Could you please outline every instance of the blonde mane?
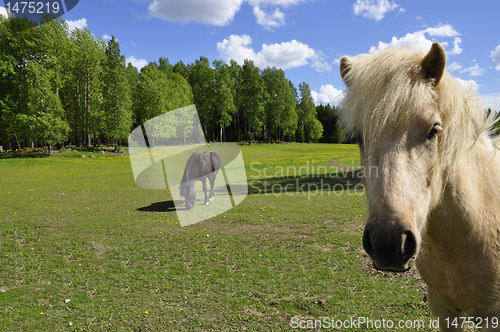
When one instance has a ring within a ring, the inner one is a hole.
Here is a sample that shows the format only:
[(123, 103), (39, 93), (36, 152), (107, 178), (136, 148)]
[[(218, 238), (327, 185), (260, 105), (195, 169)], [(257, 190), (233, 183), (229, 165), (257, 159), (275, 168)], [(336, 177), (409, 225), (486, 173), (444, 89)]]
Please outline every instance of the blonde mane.
[(486, 118), (482, 104), (472, 90), (467, 91), (446, 70), (438, 85), (434, 87), (433, 81), (423, 79), (421, 72), (421, 62), (426, 53), (422, 50), (409, 47), (395, 47), (370, 54), (362, 54), (352, 59), (354, 64), (343, 78), (348, 82), (355, 82), (349, 85), (339, 106), (340, 119), (344, 126), (345, 132), (362, 140), (368, 137), (374, 141), (385, 131), (394, 128), (406, 128), (411, 125), (411, 119), (415, 118), (415, 113), (431, 107), (439, 112), (444, 130), (440, 133), (439, 146), (443, 162), (451, 167), (471, 146), (470, 141), (464, 140), (464, 136), (475, 140), (482, 138), (497, 146), (499, 139), (492, 141), (488, 138), (489, 130), (496, 122), (495, 112)]

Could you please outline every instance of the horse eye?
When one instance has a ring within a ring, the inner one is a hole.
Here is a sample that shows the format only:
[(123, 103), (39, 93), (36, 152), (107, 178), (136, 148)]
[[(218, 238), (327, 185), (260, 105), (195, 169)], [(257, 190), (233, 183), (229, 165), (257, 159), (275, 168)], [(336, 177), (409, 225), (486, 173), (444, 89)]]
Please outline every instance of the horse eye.
[(433, 127), (429, 133), (425, 138), (431, 141), (437, 136), (438, 132), (442, 130), (442, 128), (437, 122)]

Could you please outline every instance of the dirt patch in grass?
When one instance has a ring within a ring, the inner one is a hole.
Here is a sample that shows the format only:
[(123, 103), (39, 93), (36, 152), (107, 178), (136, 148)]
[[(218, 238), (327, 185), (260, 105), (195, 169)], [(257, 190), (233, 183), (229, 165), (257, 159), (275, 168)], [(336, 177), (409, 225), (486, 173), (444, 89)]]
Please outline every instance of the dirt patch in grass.
[[(342, 232), (345, 234), (356, 235), (362, 235), (364, 230), (365, 225), (365, 221), (360, 221), (355, 219), (349, 219), (345, 221), (343, 221), (343, 228)], [(337, 221), (341, 221), (339, 220), (334, 220)]]
[(230, 227), (211, 227), (211, 231), (218, 230), (223, 230), (225, 234), (247, 234), (251, 232), (266, 233), (270, 234), (283, 233), (288, 234), (296, 232), (300, 232), (301, 231), (297, 228), (286, 226), (277, 225), (269, 224), (241, 224), (246, 221), (237, 221), (242, 223), (237, 226), (229, 228)]
[(375, 268), (371, 259), (364, 249), (362, 247), (358, 247), (360, 254), (360, 261), (363, 269), (373, 274), (379, 274), (385, 276), (398, 276), (404, 279), (411, 279), (415, 280), (419, 283), (420, 287), (424, 293), (424, 297), (423, 301), (426, 302), (427, 294), (427, 287), (425, 283), (421, 277), (415, 265), (412, 266), (409, 271), (403, 272), (397, 272), (381, 271)]
[(92, 240), (92, 245), (97, 254), (100, 256), (104, 253), (110, 249), (111, 248), (107, 246), (102, 243), (97, 242), (93, 241)]
[(311, 248), (322, 252), (332, 252), (333, 250), (333, 245), (329, 244), (316, 244), (316, 243), (312, 245)]

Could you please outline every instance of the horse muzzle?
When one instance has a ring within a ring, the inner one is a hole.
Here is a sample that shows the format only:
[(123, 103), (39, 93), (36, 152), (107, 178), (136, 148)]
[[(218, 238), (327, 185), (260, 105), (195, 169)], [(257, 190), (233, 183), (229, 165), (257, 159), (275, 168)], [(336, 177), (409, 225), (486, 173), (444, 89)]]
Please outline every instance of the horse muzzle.
[(190, 210), (194, 205), (194, 203), (195, 199), (192, 199), (188, 197), (186, 197), (185, 202), (186, 210)]
[(401, 227), (393, 226), (389, 228), (380, 223), (378, 225), (373, 222), (368, 222), (365, 227), (362, 243), (365, 250), (373, 261), (375, 267), (380, 270), (386, 271), (403, 272), (409, 270), (413, 264), (417, 256), (419, 246), (417, 237), (414, 231)]

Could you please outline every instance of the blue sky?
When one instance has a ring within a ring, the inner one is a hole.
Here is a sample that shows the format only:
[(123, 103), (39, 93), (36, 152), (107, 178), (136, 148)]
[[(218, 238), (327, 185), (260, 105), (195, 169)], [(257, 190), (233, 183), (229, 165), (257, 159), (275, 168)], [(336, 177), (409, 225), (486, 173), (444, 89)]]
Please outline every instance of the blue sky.
[(241, 64), (245, 58), (251, 59), (262, 69), (269, 65), (282, 68), (295, 85), (306, 81), (311, 87), (316, 103), (337, 103), (342, 91), (345, 87), (339, 75), (338, 64), (341, 56), (370, 52), (393, 45), (409, 44), (428, 49), (433, 41), (439, 41), (444, 45), (448, 55), (448, 70), (466, 86), (471, 87), (482, 96), (487, 106), (500, 110), (500, 21), (498, 17), (500, 4), (495, 1), (457, 1), (358, 0), (114, 0), (80, 0), (79, 4), (71, 11), (63, 16), (72, 27), (86, 27), (96, 36), (108, 40), (112, 34), (118, 39), (122, 53), (138, 68), (150, 61), (158, 61), (159, 57), (166, 57), (173, 63), (182, 60), (186, 65), (205, 55), (210, 61), (217, 59), (228, 61), (235, 59)]

